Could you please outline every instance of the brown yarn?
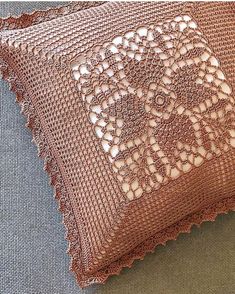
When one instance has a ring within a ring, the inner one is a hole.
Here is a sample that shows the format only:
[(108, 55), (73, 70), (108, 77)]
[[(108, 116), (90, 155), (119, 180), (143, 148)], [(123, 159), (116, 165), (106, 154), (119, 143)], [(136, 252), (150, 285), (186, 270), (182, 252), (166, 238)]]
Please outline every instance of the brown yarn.
[(217, 214), (227, 212), (235, 208), (234, 192), (235, 188), (235, 121), (234, 117), (235, 57), (234, 51), (235, 35), (235, 5), (230, 2), (191, 3), (169, 2), (119, 2), (83, 4), (75, 3), (62, 8), (54, 9), (49, 18), (49, 12), (1, 20), (0, 67), (3, 77), (8, 80), (20, 103), (39, 149), (39, 155), (45, 158), (45, 168), (51, 177), (68, 232), (69, 252), (72, 258), (72, 268), (81, 287), (96, 283), (104, 283), (108, 276), (119, 273), (123, 267), (130, 266), (135, 259), (142, 258), (146, 253), (154, 250), (155, 246), (176, 238), (180, 232), (189, 232), (192, 225), (208, 220), (214, 220)]

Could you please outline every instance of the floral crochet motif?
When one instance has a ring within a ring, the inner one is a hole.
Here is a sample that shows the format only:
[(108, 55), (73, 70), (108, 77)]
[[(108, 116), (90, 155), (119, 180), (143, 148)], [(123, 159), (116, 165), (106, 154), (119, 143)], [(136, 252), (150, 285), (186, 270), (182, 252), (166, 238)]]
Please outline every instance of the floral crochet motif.
[(96, 134), (109, 158), (110, 163), (123, 191), (127, 195), (127, 199), (132, 200), (159, 188), (170, 180), (175, 179), (206, 161), (227, 151), (235, 145), (234, 102), (231, 89), (217, 59), (196, 23), (190, 16), (185, 15), (154, 25), (144, 26), (117, 37), (94, 50), (90, 55), (84, 57), (82, 62), (74, 62), (73, 69), (74, 76), (78, 81), (78, 87)]

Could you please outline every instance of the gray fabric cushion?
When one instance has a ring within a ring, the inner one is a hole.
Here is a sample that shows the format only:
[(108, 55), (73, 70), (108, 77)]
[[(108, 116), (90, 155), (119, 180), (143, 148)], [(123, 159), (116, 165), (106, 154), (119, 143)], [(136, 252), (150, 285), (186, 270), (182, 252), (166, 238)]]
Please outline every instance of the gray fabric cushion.
[[(1, 141), (0, 148), (1, 159), (0, 164), (1, 180), (0, 189), (0, 294), (70, 294), (74, 293), (111, 294), (151, 294), (234, 294), (235, 272), (235, 239), (234, 235), (235, 219), (235, 213), (218, 217), (215, 223), (204, 223), (201, 229), (194, 228), (191, 234), (181, 234), (177, 241), (169, 241), (166, 247), (159, 246), (154, 254), (147, 255), (144, 261), (137, 261), (131, 269), (126, 269), (118, 276), (110, 278), (104, 286), (94, 286), (84, 290), (79, 289), (72, 275), (69, 271), (69, 257), (66, 253), (67, 247), (67, 242), (64, 238), (65, 232), (61, 215), (57, 210), (57, 204), (53, 197), (53, 192), (48, 183), (48, 178), (43, 169), (43, 163), (37, 156), (37, 149), (31, 142), (31, 134), (25, 127), (25, 120), (20, 113), (20, 109), (16, 103), (14, 94), (10, 92), (7, 83), (0, 81), (0, 109), (1, 113), (0, 136)], [(60, 2), (0, 2), (0, 18), (12, 14), (17, 14), (60, 4)]]

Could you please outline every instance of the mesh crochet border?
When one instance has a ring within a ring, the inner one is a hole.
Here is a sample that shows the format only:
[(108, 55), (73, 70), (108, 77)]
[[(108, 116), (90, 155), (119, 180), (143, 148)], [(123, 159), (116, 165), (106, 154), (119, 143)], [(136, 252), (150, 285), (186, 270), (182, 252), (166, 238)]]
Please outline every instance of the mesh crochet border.
[[(175, 240), (179, 234), (185, 232), (189, 233), (193, 224), (198, 225), (205, 221), (214, 221), (217, 215), (223, 213), (228, 213), (229, 210), (235, 210), (235, 201), (234, 197), (227, 198), (220, 201), (193, 214), (187, 216), (181, 220), (146, 240), (133, 250), (108, 266), (89, 276), (82, 272), (82, 266), (80, 262), (79, 232), (77, 232), (76, 223), (74, 218), (69, 217), (72, 210), (70, 203), (69, 197), (66, 192), (60, 172), (56, 162), (52, 155), (50, 148), (47, 142), (40, 125), (40, 121), (31, 103), (30, 98), (26, 92), (22, 89), (20, 80), (8, 66), (7, 64), (0, 59), (0, 71), (4, 80), (8, 81), (10, 85), (10, 89), (16, 94), (16, 100), (22, 108), (22, 112), (27, 118), (27, 125), (32, 132), (33, 139), (38, 148), (38, 153), (39, 157), (44, 158), (45, 165), (44, 169), (49, 173), (51, 183), (54, 187), (55, 198), (59, 201), (59, 208), (63, 216), (63, 222), (67, 230), (67, 239), (69, 243), (69, 248), (68, 252), (71, 257), (71, 270), (75, 273), (78, 283), (81, 287), (85, 287), (95, 283), (104, 283), (110, 275), (119, 274), (122, 268), (127, 267), (131, 267), (135, 259), (143, 259), (146, 253), (153, 252), (157, 245), (164, 244), (169, 240)], [(54, 17), (57, 17), (61, 8), (53, 8), (46, 11), (36, 11), (31, 14), (24, 14), (18, 18), (10, 17), (5, 19), (1, 19), (1, 23), (6, 24), (10, 21), (11, 25), (16, 29), (22, 26), (21, 22), (25, 17), (31, 19), (35, 24), (35, 15), (37, 14), (41, 17), (40, 22), (46, 19), (47, 13), (53, 12)], [(67, 5), (62, 9), (65, 9), (65, 13), (70, 11), (69, 6)], [(74, 235), (76, 239), (74, 242)]]

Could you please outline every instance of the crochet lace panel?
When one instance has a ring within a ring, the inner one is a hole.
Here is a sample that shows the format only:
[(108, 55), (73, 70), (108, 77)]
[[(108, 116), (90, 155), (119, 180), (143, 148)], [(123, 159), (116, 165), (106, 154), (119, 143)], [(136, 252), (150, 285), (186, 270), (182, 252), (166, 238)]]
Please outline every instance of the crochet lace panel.
[(140, 27), (134, 31), (130, 31), (113, 39), (94, 51), (91, 56), (82, 61), (86, 57), (80, 56), (80, 62), (73, 61), (72, 65), (74, 76), (78, 83), (79, 92), (86, 105), (91, 123), (95, 125), (95, 132), (108, 156), (110, 163), (123, 191), (129, 200), (136, 199), (144, 194), (160, 188), (162, 184), (167, 184), (169, 180), (178, 178), (181, 174), (189, 172), (194, 167), (200, 166), (203, 162), (228, 151), (230, 147), (235, 147), (234, 102), (232, 91), (215, 55), (194, 20), (188, 15), (182, 15), (170, 20), (146, 27)]
[(157, 245), (176, 238), (180, 232), (189, 232), (193, 223), (198, 225), (207, 220), (214, 220), (217, 215), (235, 209), (234, 185), (235, 181), (234, 111), (235, 63), (234, 45), (235, 7), (233, 3), (188, 3), (122, 2), (98, 3), (74, 2), (64, 7), (1, 20), (0, 45), (0, 69), (4, 79), (9, 82), (27, 119), (27, 126), (31, 129), (41, 157), (45, 159), (45, 170), (49, 173), (66, 229), (72, 269), (80, 286), (84, 287), (94, 283), (104, 283), (110, 275), (118, 274), (123, 267), (130, 267), (135, 259), (142, 259), (147, 252), (152, 252)]

